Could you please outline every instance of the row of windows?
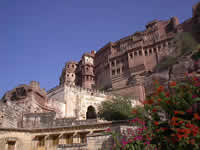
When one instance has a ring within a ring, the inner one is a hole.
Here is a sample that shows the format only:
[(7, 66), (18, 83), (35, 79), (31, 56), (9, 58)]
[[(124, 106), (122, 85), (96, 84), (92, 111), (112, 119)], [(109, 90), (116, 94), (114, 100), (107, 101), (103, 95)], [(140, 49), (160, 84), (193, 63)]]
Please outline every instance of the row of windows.
[[(153, 48), (152, 50), (152, 48), (150, 49), (144, 50), (144, 55), (147, 56), (152, 55), (154, 53), (159, 52), (161, 50), (161, 46), (160, 44), (157, 48)], [(130, 53), (129, 56), (132, 60), (133, 56), (143, 56), (142, 51), (140, 50), (138, 51), (133, 52), (135, 53)], [(166, 47), (166, 43), (163, 43), (162, 47), (163, 46), (164, 49)], [(168, 46), (172, 45), (171, 44), (171, 42), (168, 42)], [(175, 42), (174, 43), (175, 45)], [(157, 50), (158, 48), (158, 51)]]
[[(144, 49), (144, 53), (143, 55), (142, 50), (136, 51), (132, 53), (129, 54), (129, 56), (132, 60), (134, 56), (141, 56), (146, 55), (144, 56), (149, 56), (158, 52), (160, 52), (161, 48), (161, 45), (163, 49), (164, 48), (167, 46), (167, 43), (169, 47), (171, 44), (171, 42), (167, 42), (162, 44), (161, 44), (156, 48), (152, 48), (145, 50)], [(124, 59), (118, 60), (120, 59), (116, 60), (116, 62), (114, 61), (111, 62), (111, 66), (113, 67), (121, 63), (123, 64), (124, 63)], [(175, 42), (174, 40), (174, 44), (177, 44)]]
[[(119, 65), (121, 62), (123, 64), (124, 63), (124, 59), (122, 58), (123, 59), (118, 60), (120, 59), (116, 60), (116, 65)], [(113, 60), (111, 63), (112, 67), (116, 66), (115, 65), (115, 62)]]
[[(59, 138), (59, 136), (51, 136), (50, 138), (52, 142), (52, 145), (56, 145), (55, 146), (59, 144), (59, 140), (62, 140), (62, 143), (65, 144), (74, 144), (73, 135), (74, 134), (70, 134), (66, 135), (62, 135), (64, 136), (62, 138)], [(78, 137), (79, 140), (75, 142), (78, 143), (76, 142), (83, 144), (83, 143), (87, 143), (87, 139), (86, 135), (88, 134), (85, 133), (81, 133), (83, 134), (79, 134)], [(44, 136), (40, 137), (38, 137), (38, 140), (37, 147), (44, 147), (46, 142), (46, 141)]]
[(89, 76), (85, 76), (85, 78), (83, 78), (87, 81), (91, 81), (89, 80), (93, 81), (95, 79), (93, 77)]
[(124, 67), (120, 68), (122, 69), (118, 68), (116, 70), (112, 70), (112, 75), (114, 76), (115, 75), (119, 75), (119, 74), (124, 72)]

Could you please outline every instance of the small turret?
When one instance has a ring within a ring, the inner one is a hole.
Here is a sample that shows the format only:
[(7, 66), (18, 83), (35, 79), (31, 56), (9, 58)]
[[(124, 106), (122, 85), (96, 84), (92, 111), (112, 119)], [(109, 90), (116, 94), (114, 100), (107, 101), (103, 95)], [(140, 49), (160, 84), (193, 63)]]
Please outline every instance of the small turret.
[(66, 84), (67, 85), (75, 85), (76, 76), (77, 62), (69, 61), (71, 62), (67, 62), (62, 72), (62, 74), (60, 78), (60, 85)]

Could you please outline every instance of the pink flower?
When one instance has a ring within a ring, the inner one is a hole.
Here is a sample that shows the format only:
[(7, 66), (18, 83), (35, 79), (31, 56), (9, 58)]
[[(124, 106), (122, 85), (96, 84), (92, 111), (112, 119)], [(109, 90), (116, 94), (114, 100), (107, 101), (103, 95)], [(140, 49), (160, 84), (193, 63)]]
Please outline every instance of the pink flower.
[(106, 130), (107, 133), (110, 133), (111, 131), (110, 127), (109, 129), (108, 127)]
[(122, 145), (124, 146), (129, 143), (127, 141), (123, 139), (122, 141)]
[(192, 95), (193, 100), (195, 98), (197, 98), (197, 95)]

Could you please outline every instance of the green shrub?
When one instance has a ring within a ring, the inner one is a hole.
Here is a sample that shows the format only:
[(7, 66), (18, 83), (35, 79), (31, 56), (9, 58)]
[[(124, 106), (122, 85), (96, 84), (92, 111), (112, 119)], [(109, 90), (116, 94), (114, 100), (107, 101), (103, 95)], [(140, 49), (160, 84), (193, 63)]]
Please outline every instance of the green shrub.
[(98, 109), (99, 110), (98, 115), (101, 119), (108, 120), (108, 121), (115, 120), (123, 120), (130, 119), (132, 114), (131, 115), (132, 107), (131, 100), (128, 98), (116, 96), (111, 100), (110, 100), (102, 102)]
[(165, 56), (155, 68), (155, 70), (156, 70), (160, 71), (165, 70), (169, 68), (175, 64), (176, 64), (176, 62), (177, 58), (175, 57), (169, 56)]
[(178, 54), (178, 56), (182, 56), (182, 55), (190, 53), (196, 50), (197, 50), (198, 44), (199, 44), (195, 39), (193, 35), (193, 33), (189, 32), (184, 32), (177, 34), (177, 36), (175, 37), (176, 45), (176, 50)]

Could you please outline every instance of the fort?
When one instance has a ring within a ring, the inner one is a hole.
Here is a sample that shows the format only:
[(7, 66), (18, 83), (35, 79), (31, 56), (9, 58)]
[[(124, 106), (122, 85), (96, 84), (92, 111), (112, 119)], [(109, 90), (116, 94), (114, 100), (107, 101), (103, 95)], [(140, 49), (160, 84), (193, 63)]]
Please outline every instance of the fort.
[(18, 86), (10, 91), (6, 92), (0, 101), (0, 146), (2, 150), (101, 150), (110, 149), (112, 144), (112, 138), (104, 133), (107, 128), (111, 128), (118, 132), (122, 132), (128, 125), (128, 121), (123, 121), (113, 122), (100, 120), (97, 116), (98, 110), (98, 106), (104, 101), (111, 99), (114, 95), (131, 96), (133, 106), (140, 105), (153, 86), (146, 86), (147, 80), (151, 80), (148, 74), (153, 74), (155, 66), (166, 56), (172, 54), (175, 49), (176, 40), (174, 40), (177, 34), (183, 32), (191, 32), (196, 25), (200, 25), (200, 2), (193, 7), (193, 17), (180, 24), (177, 17), (173, 17), (168, 20), (154, 20), (146, 24), (146, 29), (121, 39), (115, 42), (108, 43), (96, 52), (93, 50), (87, 53), (84, 53), (79, 62), (71, 61), (66, 63), (61, 73), (59, 85), (47, 91), (40, 88), (40, 84), (36, 81), (32, 81), (27, 85), (23, 84)]

